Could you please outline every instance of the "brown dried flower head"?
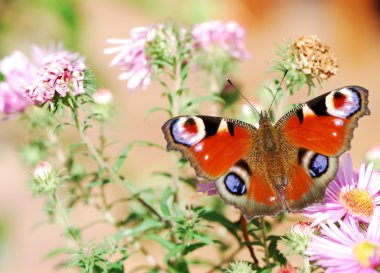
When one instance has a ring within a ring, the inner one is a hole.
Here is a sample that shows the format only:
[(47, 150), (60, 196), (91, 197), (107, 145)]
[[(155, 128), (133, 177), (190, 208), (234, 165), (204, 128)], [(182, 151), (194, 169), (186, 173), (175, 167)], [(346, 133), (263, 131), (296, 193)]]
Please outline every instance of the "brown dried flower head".
[(293, 52), (296, 62), (298, 69), (302, 70), (305, 74), (310, 75), (315, 78), (319, 81), (325, 80), (332, 76), (337, 74), (338, 70), (337, 58), (335, 56), (330, 50), (330, 48), (328, 45), (322, 44), (316, 35), (311, 35), (309, 36), (302, 36), (296, 39), (293, 45)]

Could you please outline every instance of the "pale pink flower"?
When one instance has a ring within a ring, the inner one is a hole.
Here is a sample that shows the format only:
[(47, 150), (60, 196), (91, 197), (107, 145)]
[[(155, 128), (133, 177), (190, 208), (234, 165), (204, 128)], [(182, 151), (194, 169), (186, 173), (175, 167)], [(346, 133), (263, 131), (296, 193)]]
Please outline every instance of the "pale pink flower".
[(195, 42), (195, 47), (200, 48), (205, 51), (211, 53), (214, 49), (214, 47), (219, 47), (231, 55), (231, 57), (240, 60), (245, 60), (249, 58), (250, 54), (246, 51), (244, 39), (245, 39), (245, 31), (237, 22), (233, 21), (221, 22), (223, 21), (210, 21), (201, 23), (194, 26), (192, 32)]
[(111, 92), (108, 89), (100, 88), (93, 94), (93, 99), (95, 103), (102, 105), (106, 105), (112, 102), (113, 98), (113, 96)]
[(376, 161), (380, 159), (380, 145), (375, 145), (371, 147), (369, 151), (368, 151), (366, 155), (366, 159), (370, 161)]
[(111, 61), (110, 66), (115, 66), (117, 65), (121, 67), (122, 72), (119, 76), (119, 79), (128, 81), (127, 88), (133, 90), (139, 87), (145, 90), (150, 83), (152, 75), (152, 68), (149, 62), (148, 56), (146, 55), (145, 48), (148, 42), (153, 40), (156, 34), (156, 28), (160, 26), (154, 26), (150, 27), (138, 27), (131, 30), (131, 37), (128, 39), (108, 39), (107, 42), (115, 46), (103, 50), (105, 54), (117, 54)]
[(52, 166), (49, 162), (43, 161), (41, 161), (35, 168), (33, 171), (33, 175), (35, 179), (44, 180), (48, 179), (50, 176), (52, 172)]
[(371, 163), (366, 167), (364, 163), (361, 166), (359, 172), (353, 172), (351, 156), (347, 153), (341, 156), (339, 169), (335, 178), (328, 186), (326, 190), (326, 200), (325, 204), (314, 204), (304, 209), (304, 213), (307, 217), (314, 218), (313, 225), (319, 224), (325, 220), (330, 219), (334, 221), (337, 221), (343, 218), (347, 219), (350, 218), (368, 223), (371, 219), (375, 208), (380, 205), (380, 173), (373, 171), (373, 164)]
[(317, 233), (318, 233), (319, 227), (314, 226), (310, 225), (313, 223), (305, 221), (300, 221), (291, 227), (291, 232), (298, 235), (299, 236), (311, 236)]
[(321, 224), (321, 236), (313, 236), (306, 254), (310, 256), (310, 260), (315, 261), (315, 264), (326, 268), (326, 273), (340, 273), (344, 272), (367, 273), (377, 273), (376, 269), (380, 268), (380, 210), (376, 208), (367, 230), (363, 231), (359, 224), (351, 217), (346, 221), (338, 220), (339, 227), (330, 219), (327, 224)]
[(76, 54), (65, 51), (60, 51), (55, 53), (52, 53), (44, 57), (41, 67), (37, 74), (37, 76), (33, 83), (26, 89), (26, 97), (35, 105), (39, 106), (47, 102), (52, 102), (56, 94), (61, 97), (65, 97), (71, 90), (72, 95), (84, 94), (84, 74), (86, 67), (82, 59)]
[(201, 192), (207, 194), (208, 196), (217, 195), (218, 193), (215, 186), (215, 183), (211, 181), (212, 182), (197, 183), (197, 192)]
[(0, 83), (0, 111), (7, 117), (21, 113), (31, 104), (24, 96), (26, 87), (32, 82), (36, 74), (37, 69), (21, 51), (15, 51), (14, 52), (0, 61), (0, 73), (4, 76), (4, 81)]

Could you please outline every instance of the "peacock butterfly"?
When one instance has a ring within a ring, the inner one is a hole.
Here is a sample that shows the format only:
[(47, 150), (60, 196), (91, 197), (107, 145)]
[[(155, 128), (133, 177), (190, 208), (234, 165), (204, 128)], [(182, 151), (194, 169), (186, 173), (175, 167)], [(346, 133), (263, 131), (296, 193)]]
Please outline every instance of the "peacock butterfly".
[(338, 157), (350, 148), (350, 142), (359, 118), (366, 114), (370, 114), (368, 107), (368, 92), (365, 88), (357, 86), (347, 86), (321, 95), (289, 111), (273, 125), (268, 116), (268, 112), (261, 112), (258, 128), (244, 122), (227, 118), (207, 116), (181, 116), (170, 119), (163, 125), (162, 129), (168, 143), (167, 150), (178, 150), (189, 160), (191, 165), (195, 168), (197, 175), (209, 181), (215, 181), (216, 189), (225, 202), (233, 205), (242, 211), (246, 219), (264, 215), (275, 215), (281, 211), (296, 212), (310, 204), (317, 202), (323, 202), (326, 187), (335, 176), (338, 169)]

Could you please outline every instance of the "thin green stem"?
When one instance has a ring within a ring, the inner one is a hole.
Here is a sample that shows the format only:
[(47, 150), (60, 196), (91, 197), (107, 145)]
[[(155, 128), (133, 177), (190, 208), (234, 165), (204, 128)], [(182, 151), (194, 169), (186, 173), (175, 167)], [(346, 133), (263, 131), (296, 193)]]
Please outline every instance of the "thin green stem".
[(216, 265), (208, 271), (205, 273), (212, 273), (216, 271), (218, 269), (223, 265), (233, 260), (236, 255), (241, 251), (243, 247), (241, 246), (240, 246), (229, 255), (223, 259)]
[(303, 263), (304, 267), (303, 269), (303, 273), (310, 273), (312, 272), (311, 269), (310, 263), (308, 258), (307, 256), (303, 256)]
[(269, 252), (268, 248), (267, 241), (265, 226), (264, 216), (263, 216), (261, 217), (260, 218), (260, 223), (261, 229), (262, 241), (264, 249), (264, 258), (266, 265), (269, 265), (270, 261)]
[[(177, 92), (182, 88), (183, 82), (181, 76), (181, 61), (179, 57), (177, 56), (175, 61), (175, 65), (173, 73), (174, 75), (174, 79), (175, 79), (173, 88), (172, 93), (172, 109), (171, 111), (173, 116), (178, 116), (180, 113), (180, 96)], [(179, 181), (179, 175), (177, 163), (178, 161), (178, 156), (172, 153), (170, 156), (171, 157), (172, 173), (172, 185), (174, 192), (174, 203), (178, 203)]]
[[(91, 141), (86, 134), (82, 125), (79, 119), (78, 113), (76, 109), (72, 107), (72, 111), (75, 124), (76, 127), (79, 132), (82, 141), (87, 147), (90, 153), (93, 158), (101, 168), (107, 170), (112, 180), (116, 181), (119, 185), (128, 190), (132, 195), (136, 195), (135, 189), (128, 187), (120, 177), (109, 165), (100, 154), (94, 145)], [(155, 215), (162, 221), (165, 221), (162, 217), (152, 206), (139, 196), (135, 197), (141, 204)]]
[(56, 211), (63, 223), (70, 238), (80, 246), (80, 242), (79, 242), (77, 237), (75, 234), (67, 216), (67, 214), (58, 196), (57, 191), (54, 191), (51, 195), (51, 197), (56, 207)]

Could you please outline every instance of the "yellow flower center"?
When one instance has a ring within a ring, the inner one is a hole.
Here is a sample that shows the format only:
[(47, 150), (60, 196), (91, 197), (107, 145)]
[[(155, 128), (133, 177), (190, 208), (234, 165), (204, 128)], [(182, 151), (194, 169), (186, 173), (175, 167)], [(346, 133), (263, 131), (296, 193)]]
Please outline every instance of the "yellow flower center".
[(366, 241), (363, 242), (356, 245), (355, 244), (353, 251), (355, 256), (362, 266), (363, 265), (364, 267), (368, 267), (371, 265), (370, 262), (370, 257), (372, 257), (375, 253), (375, 248), (377, 248), (377, 251), (380, 251), (380, 245), (374, 244), (370, 242)]
[(346, 192), (341, 192), (340, 197), (339, 195), (339, 200), (346, 210), (353, 215), (358, 216), (363, 216), (368, 218), (372, 217), (374, 206), (372, 199), (368, 191), (363, 189), (359, 189), (355, 188)]

